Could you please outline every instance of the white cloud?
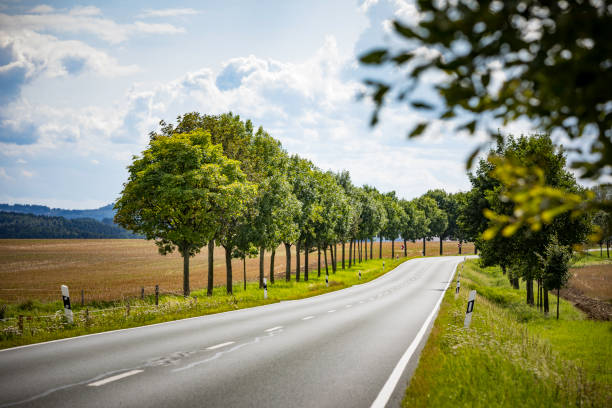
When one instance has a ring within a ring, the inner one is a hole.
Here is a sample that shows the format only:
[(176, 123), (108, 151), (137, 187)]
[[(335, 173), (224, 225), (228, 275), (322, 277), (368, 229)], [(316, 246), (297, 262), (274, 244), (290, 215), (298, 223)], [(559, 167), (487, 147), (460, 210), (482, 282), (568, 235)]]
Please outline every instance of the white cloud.
[(191, 8), (170, 8), (168, 9), (148, 9), (144, 10), (142, 14), (138, 16), (142, 18), (157, 17), (175, 17), (182, 16), (199, 14), (199, 11)]
[(30, 10), (29, 12), (31, 13), (40, 14), (44, 14), (51, 13), (56, 10), (52, 7), (48, 5), (38, 5)]
[(35, 174), (34, 172), (23, 169), (21, 172), (22, 176), (26, 177), (27, 178), (32, 178)]
[(10, 181), (13, 179), (12, 177), (8, 175), (6, 169), (2, 167), (0, 167), (0, 178), (1, 180)]
[(123, 66), (105, 52), (96, 49), (80, 41), (72, 40), (60, 40), (52, 35), (40, 34), (34, 31), (24, 29), (8, 33), (0, 29), (0, 47), (10, 49), (14, 60), (5, 66), (0, 67), (0, 72), (5, 72), (17, 68), (25, 70), (25, 77), (29, 79), (37, 75), (44, 75), (50, 77), (64, 76), (71, 72), (76, 74), (83, 70), (88, 70), (104, 76), (111, 77), (132, 74), (139, 71), (136, 65)]
[(152, 24), (139, 21), (129, 24), (119, 24), (109, 19), (103, 18), (99, 9), (93, 6), (79, 7), (72, 8), (68, 13), (52, 12), (55, 10), (43, 8), (44, 14), (38, 8), (37, 13), (16, 15), (9, 15), (0, 13), (0, 25), (4, 36), (11, 33), (25, 30), (36, 31), (51, 31), (55, 33), (70, 34), (88, 34), (93, 35), (113, 44), (124, 42), (131, 36), (141, 33), (148, 34), (177, 34), (186, 32), (183, 28), (167, 23)]

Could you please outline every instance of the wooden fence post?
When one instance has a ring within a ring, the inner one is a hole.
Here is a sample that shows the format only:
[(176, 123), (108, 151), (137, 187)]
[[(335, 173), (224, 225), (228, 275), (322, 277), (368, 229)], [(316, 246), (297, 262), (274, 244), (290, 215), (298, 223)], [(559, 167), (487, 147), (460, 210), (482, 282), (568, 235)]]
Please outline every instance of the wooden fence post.
[(144, 287), (141, 287), (141, 300), (145, 299), (144, 298)]
[(81, 293), (81, 305), (83, 308), (84, 304), (84, 291), (82, 288)]
[(24, 330), (24, 325), (23, 320), (24, 316), (23, 315), (19, 315), (18, 318), (18, 327), (21, 334), (23, 334)]
[(159, 285), (156, 285), (155, 288), (155, 305), (158, 306), (159, 300)]

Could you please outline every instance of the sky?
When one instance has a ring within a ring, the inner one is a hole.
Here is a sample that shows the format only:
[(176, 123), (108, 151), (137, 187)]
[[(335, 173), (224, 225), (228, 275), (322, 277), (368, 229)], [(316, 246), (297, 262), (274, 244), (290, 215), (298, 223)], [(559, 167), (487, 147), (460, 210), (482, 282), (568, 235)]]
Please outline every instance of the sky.
[[(385, 109), (376, 128), (369, 127), (373, 104), (356, 96), (365, 90), (363, 80), (378, 73), (358, 64), (358, 56), (376, 46), (397, 44), (398, 39), (388, 30), (390, 18), (410, 23), (419, 17), (409, 0), (209, 1), (176, 1), (172, 3), (156, 1), (79, 1), (37, 2), (0, 0), (0, 203), (38, 204), (71, 209), (96, 208), (113, 202), (119, 197), (132, 157), (146, 149), (149, 132), (159, 130), (159, 121), (174, 122), (179, 114), (195, 111), (205, 114), (218, 114), (230, 111), (262, 127), (281, 142), (286, 152), (310, 159), (319, 169), (336, 171), (349, 170), (354, 185), (370, 184), (385, 192), (395, 190), (398, 196), (409, 200), (437, 187), (453, 193), (470, 189), (464, 161), (477, 145), (487, 140), (482, 131), (473, 136), (457, 133), (451, 125), (433, 120), (424, 137), (407, 141), (406, 133), (425, 117), (403, 105), (392, 105)], [(531, 131), (528, 123), (516, 122), (501, 130), (519, 135)], [(423, 98), (432, 97), (431, 92), (423, 88)]]

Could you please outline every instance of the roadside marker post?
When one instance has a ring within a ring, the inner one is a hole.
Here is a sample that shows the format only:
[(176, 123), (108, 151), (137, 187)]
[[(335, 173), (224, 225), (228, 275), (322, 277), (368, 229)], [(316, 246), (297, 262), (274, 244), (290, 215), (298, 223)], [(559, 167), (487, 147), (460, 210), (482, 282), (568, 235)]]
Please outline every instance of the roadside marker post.
[(155, 285), (155, 305), (158, 306), (159, 302), (159, 285)]
[(467, 306), (466, 315), (464, 323), (464, 328), (469, 328), (471, 321), (474, 305), (476, 293), (476, 290), (472, 290), (469, 294), (468, 302)]
[(385, 261), (382, 262), (382, 268), (384, 274), (385, 265)]
[(325, 277), (326, 287), (329, 287), (329, 283), (328, 274), (327, 272)]
[(460, 289), (460, 281), (459, 276), (458, 276), (456, 284), (455, 299), (457, 299)]
[(267, 280), (264, 276), (263, 281), (264, 297), (264, 299), (266, 299), (268, 298), (267, 293)]
[(70, 299), (69, 294), (69, 290), (67, 286), (65, 285), (61, 285), (61, 289), (64, 307), (65, 316), (68, 322), (68, 323), (72, 324), (73, 322), (73, 313), (71, 309)]
[(358, 279), (361, 280), (361, 270), (359, 270)]

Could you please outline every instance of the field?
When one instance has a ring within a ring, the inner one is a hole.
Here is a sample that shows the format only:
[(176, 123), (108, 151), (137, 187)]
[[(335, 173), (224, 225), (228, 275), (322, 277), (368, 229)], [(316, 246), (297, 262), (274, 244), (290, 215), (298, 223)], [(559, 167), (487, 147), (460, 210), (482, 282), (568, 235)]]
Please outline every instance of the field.
[[(162, 293), (182, 292), (182, 260), (177, 253), (165, 256), (159, 255), (156, 247), (151, 241), (127, 240), (0, 240), (0, 301), (18, 304), (27, 300), (48, 301), (58, 300), (60, 284), (69, 285), (74, 301), (80, 302), (80, 294), (83, 289), (85, 304), (94, 301), (114, 300), (139, 296), (143, 286), (147, 295), (153, 293), (155, 285), (159, 285)], [(190, 279), (192, 291), (206, 287), (207, 267), (207, 256), (205, 247), (203, 252), (190, 260)], [(225, 285), (225, 269), (224, 250), (218, 246), (215, 250), (215, 285)], [(274, 269), (277, 279), (283, 279), (285, 274), (285, 248), (280, 246), (276, 252)], [(246, 261), (247, 282), (258, 280), (259, 258), (253, 258)], [(232, 262), (234, 283), (243, 281), (243, 267), (241, 259)], [(422, 248), (422, 242), (408, 243), (407, 252), (408, 257), (419, 255)], [(439, 242), (427, 242), (427, 255), (439, 255)], [(444, 242), (444, 254), (457, 254), (457, 242)], [(309, 269), (316, 272), (317, 256), (316, 251), (309, 256)], [(386, 241), (383, 245), (383, 257), (391, 257), (391, 243)], [(473, 244), (464, 244), (462, 253), (473, 253)], [(266, 252), (265, 261), (266, 277), (269, 272), (270, 254)], [(374, 242), (374, 257), (378, 258), (378, 242)], [(400, 252), (401, 242), (395, 242), (396, 253)], [(295, 270), (295, 252), (292, 256), (292, 269)], [(341, 246), (338, 246), (338, 260), (341, 260)]]
[(576, 267), (571, 269), (571, 277), (566, 287), (560, 291), (561, 296), (571, 302), (586, 313), (591, 318), (599, 320), (612, 320), (612, 260), (607, 258), (605, 251), (603, 259), (598, 252), (592, 252), (585, 256), (581, 257), (576, 264)]
[[(499, 268), (480, 268), (476, 260), (470, 260), (461, 274), (461, 293), (455, 299), (453, 287), (446, 294), (431, 334), (421, 355), (418, 367), (407, 389), (402, 406), (407, 407), (435, 406), (440, 407), (523, 407), (612, 406), (612, 323), (591, 320), (565, 300), (560, 301), (560, 320), (555, 319), (556, 296), (550, 294), (551, 314), (547, 316), (525, 303), (525, 290), (522, 281), (520, 290), (513, 290)], [(477, 289), (471, 328), (462, 328), (469, 289)]]

